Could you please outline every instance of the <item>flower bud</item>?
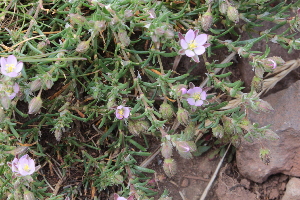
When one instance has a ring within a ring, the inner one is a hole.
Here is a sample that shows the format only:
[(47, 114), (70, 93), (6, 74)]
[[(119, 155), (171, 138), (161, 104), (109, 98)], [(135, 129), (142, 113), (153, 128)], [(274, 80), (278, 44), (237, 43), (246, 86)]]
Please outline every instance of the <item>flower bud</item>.
[(219, 9), (220, 13), (225, 14), (227, 13), (228, 6), (226, 2), (222, 1), (219, 5)]
[(62, 136), (62, 132), (60, 128), (57, 128), (54, 132), (55, 137), (57, 141), (60, 141)]
[(163, 168), (165, 172), (168, 177), (171, 177), (176, 174), (177, 170), (177, 165), (174, 159), (170, 158), (164, 160)]
[(179, 108), (177, 114), (177, 120), (181, 123), (179, 124), (185, 125), (185, 126), (189, 124), (190, 119), (189, 112), (186, 110), (182, 108)]
[(71, 13), (70, 15), (69, 13), (70, 19), (70, 23), (73, 25), (77, 24), (81, 26), (85, 26), (83, 25), (87, 24), (87, 20), (85, 19), (86, 18), (78, 14), (75, 14)]
[(28, 147), (24, 146), (19, 146), (14, 149), (9, 151), (6, 151), (6, 153), (9, 153), (15, 156), (25, 154), (28, 149)]
[(227, 15), (229, 19), (230, 20), (234, 22), (234, 23), (238, 23), (239, 21), (239, 15), (238, 11), (235, 7), (231, 6), (229, 6), (227, 11)]
[(152, 35), (151, 38), (154, 43), (158, 43), (159, 41), (159, 40), (158, 36), (154, 35)]
[(193, 139), (195, 133), (196, 127), (196, 123), (194, 122), (190, 122), (186, 127), (183, 132), (184, 134), (184, 138), (182, 139), (188, 141)]
[(34, 194), (28, 190), (26, 189), (24, 192), (24, 194), (23, 199), (26, 200), (35, 200)]
[(46, 42), (42, 41), (38, 43), (37, 48), (39, 50), (44, 50), (46, 48), (47, 44)]
[(175, 144), (179, 154), (184, 158), (187, 159), (193, 158), (192, 157), (191, 151), (192, 152), (197, 150), (196, 144), (192, 141), (174, 141), (174, 145)]
[(126, 20), (130, 20), (133, 16), (133, 11), (131, 10), (125, 10), (124, 15), (124, 16)]
[(258, 109), (264, 112), (268, 112), (266, 113), (273, 111), (274, 111), (274, 110), (270, 104), (266, 101), (259, 99), (261, 100), (256, 101), (256, 105)]
[(174, 38), (174, 34), (175, 35), (173, 30), (167, 29), (164, 34), (165, 38), (168, 39), (173, 39)]
[(11, 100), (8, 96), (4, 94), (5, 95), (2, 95), (0, 96), (1, 100), (1, 104), (5, 110), (8, 110), (11, 104)]
[(260, 78), (256, 76), (254, 76), (252, 82), (251, 81), (251, 86), (254, 88), (257, 93), (260, 93), (262, 91), (263, 87), (263, 80)]
[(39, 77), (38, 79), (36, 79), (29, 84), (30, 86), (30, 90), (33, 92), (39, 90), (40, 90), (40, 89), (42, 85), (42, 81)]
[(90, 45), (90, 40), (86, 41), (83, 41), (79, 43), (75, 50), (76, 52), (80, 53), (84, 53), (89, 49)]
[(35, 114), (39, 112), (42, 106), (42, 102), (43, 103), (41, 98), (39, 94), (38, 96), (33, 98), (29, 103), (28, 114)]
[(163, 36), (165, 32), (165, 31), (163, 27), (157, 27), (154, 31), (155, 35), (159, 36)]
[(95, 30), (99, 31), (100, 32), (104, 32), (102, 31), (106, 30), (106, 21), (102, 20), (103, 21), (95, 21), (94, 26)]
[(122, 45), (126, 47), (129, 46), (130, 42), (130, 38), (128, 36), (126, 31), (124, 30), (119, 30), (118, 35), (120, 41)]
[(136, 121), (130, 120), (128, 120), (128, 129), (130, 133), (137, 136), (141, 134), (142, 133), (146, 133), (148, 130), (150, 126), (149, 122), (145, 120), (140, 121), (134, 120)]
[(223, 125), (218, 124), (216, 127), (212, 128), (213, 135), (217, 138), (222, 138), (224, 135), (224, 130), (222, 126)]
[(201, 24), (202, 28), (204, 31), (208, 31), (210, 28), (212, 24), (213, 20), (213, 18), (210, 7), (209, 7), (206, 13), (202, 16), (201, 20)]
[(172, 154), (172, 145), (170, 141), (167, 141), (162, 143), (162, 147), (161, 152), (163, 157), (166, 158), (171, 158)]
[(173, 114), (173, 110), (171, 105), (165, 102), (162, 104), (161, 105), (159, 111), (163, 119), (167, 119), (167, 120), (172, 118)]
[(277, 140), (281, 138), (273, 131), (269, 129), (266, 129), (264, 132), (264, 136), (266, 139), (273, 140)]
[(5, 112), (3, 108), (1, 106), (0, 109), (0, 122), (2, 122), (5, 117)]

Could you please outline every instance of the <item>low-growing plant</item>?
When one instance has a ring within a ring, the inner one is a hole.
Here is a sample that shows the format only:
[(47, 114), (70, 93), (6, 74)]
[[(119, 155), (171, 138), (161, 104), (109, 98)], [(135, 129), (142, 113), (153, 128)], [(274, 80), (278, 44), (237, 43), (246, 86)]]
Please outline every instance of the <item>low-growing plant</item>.
[[(1, 199), (74, 199), (80, 196), (90, 199), (102, 199), (110, 197), (118, 200), (131, 199), (150, 199), (156, 192), (150, 183), (150, 174), (156, 171), (146, 168), (159, 150), (164, 158), (162, 167), (169, 178), (176, 174), (177, 166), (173, 156), (176, 150), (183, 159), (191, 159), (213, 148), (210, 158), (224, 153), (228, 144), (238, 146), (242, 138), (251, 141), (255, 138), (278, 139), (278, 135), (267, 126), (262, 127), (246, 118), (249, 110), (256, 112), (272, 112), (271, 104), (259, 98), (289, 72), (300, 65), (299, 60), (285, 61), (279, 55), (269, 56), (268, 42), (276, 43), (289, 53), (300, 48), (300, 39), (295, 37), (300, 28), (300, 1), (248, 0), (194, 0), (190, 1), (122, 0), (13, 0), (0, 2), (1, 29), (0, 122), (0, 193)], [(231, 78), (235, 58), (248, 60), (255, 72), (249, 93), (245, 91), (243, 81)], [(156, 138), (160, 141), (156, 153), (149, 152), (149, 138)], [(258, 154), (266, 164), (270, 151), (263, 148)], [(254, 51), (253, 46), (258, 43), (266, 45), (265, 52)], [(267, 22), (273, 25), (271, 29), (256, 31)], [(241, 32), (248, 32), (250, 39), (241, 40)], [(216, 60), (216, 54), (223, 52), (224, 60)], [(171, 199), (165, 190), (160, 199)], [(200, 68), (203, 74), (193, 74), (194, 68)], [(191, 60), (189, 66), (183, 66), (183, 59)], [(282, 27), (287, 27), (279, 34), (274, 32)], [(251, 37), (252, 32), (258, 33), (259, 37)]]

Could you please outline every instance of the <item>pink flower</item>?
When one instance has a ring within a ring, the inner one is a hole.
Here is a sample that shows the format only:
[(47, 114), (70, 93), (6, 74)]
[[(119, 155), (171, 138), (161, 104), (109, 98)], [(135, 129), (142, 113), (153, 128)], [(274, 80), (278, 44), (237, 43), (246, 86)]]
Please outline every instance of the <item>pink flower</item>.
[(18, 84), (16, 83), (13, 85), (15, 86), (9, 85), (0, 84), (0, 91), (4, 92), (10, 99), (13, 99), (20, 90), (20, 88)]
[(15, 172), (17, 176), (25, 176), (33, 174), (36, 171), (41, 167), (39, 166), (36, 167), (35, 164), (34, 160), (29, 157), (28, 154), (26, 154), (19, 159), (16, 156), (14, 159), (11, 163), (8, 163), (8, 164), (11, 168), (13, 172)]
[(204, 99), (205, 101), (207, 96), (206, 92), (202, 90), (203, 89), (199, 87), (195, 87), (193, 88), (188, 90), (187, 92), (190, 96), (187, 100), (190, 105), (200, 106), (204, 103)]
[(277, 67), (277, 63), (273, 60), (272, 59), (268, 59), (268, 61), (269, 61), (273, 64), (267, 64), (273, 67), (271, 68), (274, 69)]
[(180, 32), (179, 34), (180, 44), (182, 48), (179, 52), (182, 55), (187, 55), (187, 56), (192, 58), (195, 62), (200, 62), (199, 59), (198, 55), (200, 55), (204, 53), (205, 52), (205, 48), (209, 47), (211, 45), (208, 43), (206, 43), (208, 38), (208, 35), (206, 34), (202, 34), (198, 35), (198, 30), (194, 31), (193, 30), (189, 30), (186, 34), (184, 38)]
[(118, 106), (116, 111), (115, 114), (118, 119), (121, 119), (128, 118), (130, 113), (130, 109), (129, 107), (125, 107), (121, 105), (119, 106)]
[(9, 55), (7, 59), (3, 57), (2, 56), (0, 60), (1, 66), (1, 73), (6, 76), (13, 77), (17, 77), (20, 73), (23, 67), (23, 62), (17, 62), (17, 60), (15, 56), (13, 55)]
[(118, 194), (114, 193), (114, 200), (133, 200), (133, 196), (127, 197), (129, 198), (120, 197)]
[(148, 14), (151, 15), (148, 17), (153, 19), (156, 18), (155, 10), (153, 8), (148, 10)]

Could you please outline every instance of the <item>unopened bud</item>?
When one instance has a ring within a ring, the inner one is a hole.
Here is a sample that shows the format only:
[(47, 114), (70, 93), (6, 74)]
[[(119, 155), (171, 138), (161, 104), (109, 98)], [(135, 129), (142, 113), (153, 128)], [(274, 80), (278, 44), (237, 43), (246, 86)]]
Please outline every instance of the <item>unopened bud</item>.
[(173, 39), (174, 38), (174, 34), (175, 35), (173, 30), (167, 29), (164, 34), (165, 38), (168, 39)]
[(30, 90), (33, 92), (39, 90), (40, 90), (40, 89), (42, 85), (42, 80), (39, 78), (35, 80), (30, 83)]
[(254, 88), (257, 93), (260, 93), (262, 91), (263, 87), (263, 79), (260, 78), (256, 76), (254, 76), (252, 81), (251, 84), (253, 88)]
[(266, 129), (264, 132), (264, 136), (266, 139), (273, 140), (277, 140), (281, 138), (273, 131), (269, 129)]
[(90, 45), (90, 40), (86, 41), (83, 41), (79, 43), (75, 50), (76, 52), (80, 53), (84, 53), (89, 49)]
[(130, 133), (137, 136), (141, 134), (142, 133), (146, 133), (148, 130), (150, 126), (149, 122), (145, 120), (128, 120), (128, 129)]
[(133, 11), (131, 10), (125, 10), (124, 15), (124, 16), (126, 20), (130, 20), (133, 16)]
[(39, 94), (38, 96), (33, 98), (29, 103), (28, 115), (29, 114), (35, 114), (39, 112), (42, 106), (42, 102), (43, 103), (41, 98)]
[(76, 25), (85, 26), (83, 25), (87, 24), (87, 20), (85, 19), (86, 18), (78, 14), (75, 14), (71, 13), (70, 15), (69, 13), (70, 19), (70, 23), (73, 25), (78, 24)]
[(164, 160), (163, 168), (165, 172), (168, 177), (171, 177), (175, 175), (177, 171), (177, 165), (174, 159), (170, 158)]
[(167, 119), (167, 120), (172, 118), (173, 114), (173, 110), (171, 105), (167, 103), (162, 103), (164, 104), (161, 104), (159, 111), (163, 119)]
[(219, 9), (220, 13), (225, 14), (227, 13), (228, 6), (226, 2), (222, 1), (219, 5)]
[(57, 128), (54, 132), (55, 137), (57, 141), (60, 141), (62, 136), (62, 132), (60, 128)]
[(190, 122), (186, 127), (183, 132), (184, 133), (184, 137), (183, 140), (190, 141), (188, 140), (192, 140), (195, 134), (196, 128), (196, 123), (194, 122)]
[(46, 42), (42, 41), (38, 43), (37, 48), (38, 50), (42, 50), (46, 48), (47, 44)]
[(169, 141), (164, 142), (162, 143), (162, 147), (161, 152), (163, 157), (166, 158), (171, 158), (172, 154), (172, 147), (173, 149), (171, 142)]
[(159, 40), (158, 36), (154, 35), (152, 35), (151, 38), (154, 43), (160, 42), (159, 41)]
[(192, 156), (191, 152), (193, 152), (197, 150), (196, 144), (192, 141), (174, 141), (175, 144), (179, 154), (183, 157), (183, 158), (188, 159), (192, 158)]
[(0, 109), (0, 122), (2, 122), (5, 117), (5, 112), (3, 108), (1, 106)]
[(1, 100), (1, 104), (5, 110), (8, 110), (11, 104), (11, 99), (6, 95), (4, 94), (0, 96)]
[(223, 125), (218, 124), (216, 127), (212, 128), (213, 135), (217, 138), (222, 138), (224, 135), (224, 130), (222, 126)]
[(15, 156), (17, 155), (21, 155), (25, 153), (28, 149), (28, 147), (24, 146), (19, 146), (14, 149), (9, 151), (6, 151), (6, 153), (9, 153)]
[(238, 11), (235, 7), (231, 6), (229, 6), (227, 11), (227, 15), (229, 19), (230, 20), (234, 22), (234, 23), (238, 23), (239, 21), (239, 15)]
[(177, 120), (181, 123), (179, 124), (185, 125), (185, 126), (189, 124), (190, 119), (189, 112), (186, 110), (182, 108), (179, 108), (177, 114)]
[(102, 32), (105, 30), (106, 30), (106, 21), (102, 20), (103, 21), (95, 21), (94, 26), (94, 27), (97, 31)]
[(162, 27), (157, 27), (154, 31), (154, 33), (158, 36), (163, 36), (164, 32), (165, 34), (165, 29)]
[(120, 41), (122, 45), (126, 46), (125, 47), (129, 46), (130, 42), (130, 38), (128, 36), (126, 31), (124, 30), (119, 30), (118, 35)]
[(35, 200), (34, 194), (28, 190), (26, 189), (24, 192), (24, 197), (23, 195), (24, 200)]
[(201, 24), (202, 28), (204, 31), (208, 31), (210, 28), (212, 24), (213, 20), (213, 18), (210, 7), (209, 7), (206, 13), (202, 16), (201, 20)]
[(274, 110), (270, 104), (266, 101), (260, 99), (260, 101), (259, 99), (256, 103), (257, 108), (262, 111), (265, 112), (269, 112), (274, 111)]

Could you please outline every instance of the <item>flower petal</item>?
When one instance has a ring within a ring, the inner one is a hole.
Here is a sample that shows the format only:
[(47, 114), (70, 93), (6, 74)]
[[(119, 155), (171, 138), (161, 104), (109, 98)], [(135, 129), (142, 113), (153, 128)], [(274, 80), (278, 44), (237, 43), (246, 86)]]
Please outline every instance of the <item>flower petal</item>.
[(124, 107), (123, 110), (124, 114), (124, 118), (128, 118), (130, 113), (130, 108), (128, 107)]
[(204, 103), (203, 102), (202, 100), (198, 100), (195, 102), (195, 106), (200, 106)]
[(207, 96), (206, 92), (204, 90), (201, 94), (201, 98), (202, 100), (206, 100)]
[(204, 53), (205, 51), (205, 47), (203, 46), (198, 46), (198, 47), (194, 49), (194, 52), (198, 55), (200, 55)]
[(2, 69), (3, 67), (4, 69), (4, 67), (6, 64), (6, 59), (3, 57), (1, 57), (0, 61)]
[(197, 63), (201, 62), (200, 61), (198, 55), (196, 55), (192, 57), (192, 60)]
[(189, 57), (192, 57), (196, 54), (191, 50), (185, 50), (185, 54)]
[(185, 40), (188, 44), (189, 43), (193, 40), (194, 40), (196, 36), (193, 30), (190, 29), (186, 34), (185, 36)]
[(188, 48), (188, 44), (185, 40), (181, 39), (183, 40), (180, 40), (180, 44), (183, 49), (187, 49)]
[(18, 73), (22, 70), (23, 66), (23, 62), (19, 62), (16, 66), (14, 70), (14, 72)]
[(202, 91), (202, 88), (198, 87), (196, 87), (192, 90), (194, 90), (194, 93), (199, 93), (197, 94), (202, 93), (203, 89)]
[(181, 55), (185, 55), (185, 49), (180, 49), (178, 53)]
[(15, 56), (13, 55), (9, 55), (11, 56), (8, 56), (7, 60), (7, 64), (13, 64), (14, 66), (17, 65), (17, 60)]
[(200, 46), (201, 44), (201, 46), (205, 44), (208, 38), (207, 34), (202, 34), (198, 35), (195, 39), (196, 43)]
[(188, 98), (187, 101), (190, 105), (195, 105), (195, 99), (191, 98)]

